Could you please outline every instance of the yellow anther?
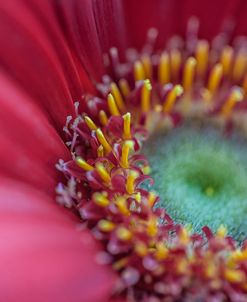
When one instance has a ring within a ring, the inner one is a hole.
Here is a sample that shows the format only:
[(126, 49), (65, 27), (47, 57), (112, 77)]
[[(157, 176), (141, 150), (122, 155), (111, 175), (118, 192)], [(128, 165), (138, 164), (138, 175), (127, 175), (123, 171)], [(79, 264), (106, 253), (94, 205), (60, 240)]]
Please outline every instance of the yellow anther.
[(144, 69), (146, 77), (147, 78), (151, 78), (152, 74), (152, 66), (151, 59), (149, 55), (143, 55), (142, 59), (141, 59)]
[(100, 131), (102, 130), (98, 128), (96, 131), (96, 134), (97, 138), (106, 151), (107, 152), (111, 152), (112, 148), (110, 144), (107, 141), (102, 131)]
[(135, 81), (137, 81), (144, 80), (145, 78), (145, 73), (144, 68), (142, 62), (138, 61), (134, 63), (134, 77)]
[(158, 222), (156, 218), (154, 217), (155, 218), (150, 218), (148, 222), (147, 223), (147, 234), (152, 237), (156, 235), (157, 233), (158, 227), (157, 229)]
[(95, 168), (86, 162), (86, 161), (79, 157), (77, 157), (76, 160), (75, 159), (77, 165), (81, 168), (86, 171), (90, 171), (94, 169)]
[(216, 233), (217, 236), (221, 238), (225, 238), (227, 234), (227, 228), (225, 226), (221, 225), (218, 229)]
[(142, 172), (146, 175), (150, 174), (151, 170), (150, 166), (146, 165), (148, 166), (144, 166), (142, 169)]
[(105, 111), (101, 110), (100, 109), (99, 115), (99, 119), (102, 125), (104, 126), (108, 123), (108, 119), (106, 114)]
[(115, 270), (119, 270), (126, 266), (128, 263), (128, 258), (126, 257), (127, 258), (123, 258), (119, 260), (114, 263), (113, 262), (113, 267)]
[(119, 227), (116, 231), (116, 235), (118, 238), (119, 239), (123, 241), (128, 241), (132, 238), (132, 234), (127, 228), (123, 227)]
[(129, 209), (127, 207), (126, 199), (123, 197), (118, 197), (115, 202), (115, 203), (117, 206), (120, 212), (124, 215), (129, 215)]
[(91, 118), (87, 116), (84, 117), (85, 122), (91, 131), (92, 130), (96, 130), (97, 128), (97, 127)]
[(186, 244), (188, 243), (190, 239), (189, 234), (186, 228), (184, 227), (183, 227), (180, 232), (179, 237), (180, 241), (182, 244)]
[(245, 50), (243, 50), (238, 53), (235, 59), (233, 67), (233, 76), (234, 80), (240, 80), (246, 70), (247, 64), (247, 54)]
[(106, 195), (106, 194), (101, 193), (97, 192), (93, 194), (93, 201), (98, 205), (102, 207), (106, 207), (109, 206), (110, 202)]
[(159, 242), (158, 244), (157, 242), (155, 256), (157, 260), (162, 260), (166, 259), (166, 258), (168, 254), (168, 250), (166, 246), (165, 246), (163, 242)]
[(205, 40), (200, 40), (197, 45), (196, 52), (196, 57), (195, 55), (197, 62), (197, 71), (200, 76), (203, 76), (206, 70), (208, 64), (209, 50), (209, 45), (207, 41)]
[(134, 247), (134, 249), (137, 255), (139, 255), (141, 257), (145, 257), (148, 253), (148, 249), (145, 243), (144, 243), (140, 241), (141, 242), (137, 242)]
[(153, 207), (155, 201), (157, 196), (156, 195), (155, 193), (151, 191), (150, 193), (149, 191), (148, 202), (149, 206), (152, 207)]
[(189, 57), (186, 61), (183, 76), (183, 87), (185, 91), (186, 91), (190, 90), (193, 85), (193, 82), (195, 74), (196, 62), (195, 58), (191, 57)]
[(123, 144), (122, 149), (121, 162), (121, 166), (124, 168), (128, 168), (129, 166), (129, 153), (132, 148), (133, 150), (134, 143), (133, 145), (133, 141), (125, 141)]
[(119, 116), (120, 114), (120, 113), (116, 104), (115, 99), (111, 93), (109, 93), (107, 98), (107, 102), (110, 113), (113, 116)]
[(178, 96), (179, 96), (183, 93), (183, 89), (181, 85), (175, 85), (168, 94), (168, 95), (165, 102), (163, 106), (163, 112), (165, 113), (169, 113), (172, 109)]
[(150, 108), (150, 100), (152, 87), (150, 81), (151, 80), (144, 80), (144, 81), (141, 93), (141, 108), (144, 113), (148, 112)]
[(102, 145), (100, 145), (97, 150), (97, 153), (98, 157), (103, 157), (104, 155), (104, 149)]
[(123, 116), (124, 123), (123, 136), (126, 140), (127, 139), (131, 138), (131, 113), (127, 112), (129, 113), (127, 113), (124, 115)]
[(139, 192), (138, 191), (135, 195), (135, 199), (139, 204), (141, 201), (141, 193)]
[(247, 249), (243, 250), (238, 249), (238, 250), (235, 251), (231, 253), (230, 260), (236, 262), (243, 261), (247, 260)]
[(128, 177), (127, 175), (126, 189), (129, 194), (133, 194), (135, 190), (135, 181), (139, 175), (136, 171), (132, 170), (130, 170), (129, 173)]
[(230, 269), (226, 269), (224, 273), (224, 275), (227, 280), (228, 281), (232, 283), (240, 283), (246, 281), (246, 279), (245, 275), (242, 271), (238, 270)]
[(113, 82), (112, 84), (111, 82), (111, 92), (119, 109), (121, 110), (119, 111), (125, 111), (125, 106), (124, 101), (117, 85)]
[(216, 277), (217, 271), (215, 264), (214, 264), (209, 261), (208, 262), (206, 268), (205, 266), (205, 271), (206, 275), (208, 278), (212, 278)]
[(124, 97), (127, 97), (128, 96), (130, 92), (130, 88), (128, 83), (126, 79), (120, 79), (119, 84), (119, 86)]
[(181, 52), (177, 49), (173, 49), (171, 52), (170, 57), (171, 63), (170, 61), (171, 65), (171, 71), (172, 75), (175, 79), (177, 78), (180, 66), (181, 66), (182, 60)]
[(236, 103), (242, 101), (244, 96), (243, 93), (242, 89), (238, 87), (235, 87), (230, 94), (228, 98), (224, 104), (221, 110), (221, 112), (222, 116), (227, 117), (232, 111)]
[(222, 64), (223, 70), (224, 75), (228, 75), (229, 74), (232, 63), (234, 51), (233, 51), (232, 47), (228, 46), (225, 46), (223, 49), (221, 56), (220, 63)]
[(99, 230), (103, 231), (104, 232), (110, 232), (115, 228), (115, 224), (113, 222), (106, 220), (103, 219), (98, 222), (98, 226)]
[(216, 64), (211, 71), (209, 76), (208, 87), (209, 92), (213, 95), (217, 90), (221, 81), (223, 74), (223, 68), (221, 64)]
[(165, 52), (161, 54), (158, 70), (158, 77), (159, 81), (161, 84), (165, 84), (169, 82), (170, 80), (170, 73), (169, 58), (168, 54)]
[(109, 183), (111, 180), (111, 178), (108, 172), (102, 163), (97, 163), (96, 165), (96, 169), (102, 179), (105, 183)]

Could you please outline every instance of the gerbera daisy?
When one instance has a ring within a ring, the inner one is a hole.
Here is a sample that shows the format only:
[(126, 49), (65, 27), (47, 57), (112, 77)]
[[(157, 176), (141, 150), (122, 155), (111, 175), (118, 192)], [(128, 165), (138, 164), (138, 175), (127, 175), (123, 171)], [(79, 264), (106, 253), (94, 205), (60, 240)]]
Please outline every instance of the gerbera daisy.
[(1, 45), (5, 45), (11, 37), (11, 46), (1, 49), (2, 83), (1, 103), (2, 143), (2, 221), (1, 274), (0, 296), (5, 301), (102, 301), (122, 299), (126, 301), (247, 301), (247, 261), (245, 212), (246, 186), (246, 117), (247, 65), (244, 10), (245, 2), (239, 1), (197, 3), (181, 1), (143, 1), (139, 3), (132, 1), (25, 1), (15, 0), (0, 5), (1, 23)]

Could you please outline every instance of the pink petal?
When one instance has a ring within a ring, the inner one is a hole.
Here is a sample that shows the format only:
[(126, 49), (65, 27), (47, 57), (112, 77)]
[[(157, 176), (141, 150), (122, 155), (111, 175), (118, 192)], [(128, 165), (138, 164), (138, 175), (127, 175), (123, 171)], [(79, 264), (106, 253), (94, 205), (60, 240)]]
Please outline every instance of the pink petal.
[(87, 231), (79, 231), (75, 224), (70, 220), (43, 194), (29, 187), (2, 179), (0, 183), (5, 185), (0, 188), (0, 235), (1, 239), (0, 252), (0, 301), (17, 302), (21, 301), (30, 302), (68, 302), (92, 302), (105, 301), (109, 298), (114, 278), (107, 268), (96, 264), (97, 247), (93, 239)]

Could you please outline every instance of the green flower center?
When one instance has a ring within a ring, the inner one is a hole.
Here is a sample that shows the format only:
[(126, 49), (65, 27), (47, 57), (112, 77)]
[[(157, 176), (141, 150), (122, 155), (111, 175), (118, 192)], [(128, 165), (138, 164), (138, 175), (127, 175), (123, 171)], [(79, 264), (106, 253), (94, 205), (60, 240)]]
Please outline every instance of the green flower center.
[(192, 225), (194, 231), (200, 231), (201, 227), (207, 225), (216, 231), (220, 225), (226, 226), (230, 234), (237, 240), (241, 241), (246, 237), (247, 229), (247, 222), (245, 218), (247, 213), (247, 140), (235, 134), (229, 138), (225, 138), (219, 131), (209, 126), (196, 126), (192, 124), (182, 126), (168, 133), (159, 133), (152, 136), (144, 146), (144, 154), (149, 158), (151, 169), (151, 175), (155, 182), (153, 189), (159, 194), (161, 200), (160, 206), (164, 207), (173, 219), (180, 223)]

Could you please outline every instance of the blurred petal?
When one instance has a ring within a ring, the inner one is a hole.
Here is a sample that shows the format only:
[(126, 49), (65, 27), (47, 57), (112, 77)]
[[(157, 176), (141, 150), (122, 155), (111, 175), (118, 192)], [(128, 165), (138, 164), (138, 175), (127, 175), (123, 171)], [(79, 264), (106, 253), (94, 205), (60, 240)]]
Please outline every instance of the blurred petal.
[(21, 180), (29, 183), (47, 193), (54, 195), (55, 187), (58, 180), (58, 175), (55, 166), (59, 158), (68, 158), (70, 155), (67, 148), (53, 127), (49, 123), (44, 115), (35, 104), (23, 91), (19, 89), (9, 80), (0, 73), (0, 85), (1, 89), (0, 100), (0, 127), (1, 131), (0, 136), (0, 167), (1, 173)]
[[(70, 89), (72, 85), (70, 80), (68, 83), (68, 76), (75, 80), (74, 85), (78, 88), (73, 90), (74, 94), (78, 91), (79, 79), (64, 41), (59, 36), (58, 29), (51, 25), (49, 31), (39, 21), (31, 7), (25, 2), (17, 0), (1, 2), (0, 11), (1, 26), (0, 29), (0, 43), (5, 46), (0, 48), (0, 64), (3, 70), (7, 71), (10, 76), (18, 82), (31, 97), (33, 97), (42, 110), (47, 114), (54, 125), (61, 131), (66, 119), (66, 116), (74, 113), (73, 100)], [(65, 68), (68, 73), (66, 77), (64, 72)], [(51, 42), (56, 38), (57, 43)], [(63, 67), (62, 57), (65, 64)]]
[(106, 301), (110, 294), (113, 278), (106, 267), (100, 266), (95, 262), (95, 256), (97, 252), (97, 246), (87, 231), (77, 231), (74, 223), (65, 216), (56, 205), (52, 204), (52, 200), (47, 200), (46, 196), (35, 190), (1, 178), (0, 197), (0, 234), (1, 238), (0, 257), (0, 301), (17, 302), (21, 301), (30, 302), (52, 302), (56, 301), (63, 302), (89, 302)]

